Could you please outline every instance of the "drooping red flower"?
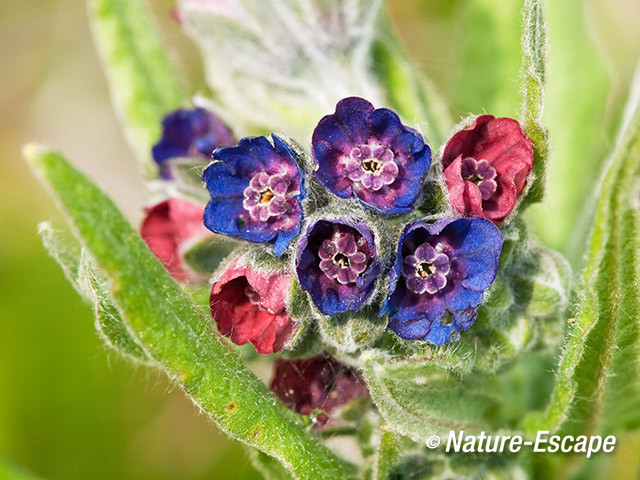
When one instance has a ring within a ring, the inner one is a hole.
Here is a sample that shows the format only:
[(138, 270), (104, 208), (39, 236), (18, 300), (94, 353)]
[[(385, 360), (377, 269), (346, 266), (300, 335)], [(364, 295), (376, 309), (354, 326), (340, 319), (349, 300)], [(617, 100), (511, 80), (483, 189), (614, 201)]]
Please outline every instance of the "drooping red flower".
[[(315, 410), (321, 410), (329, 414), (353, 400), (369, 396), (366, 384), (357, 371), (351, 367), (342, 364), (328, 355), (322, 355), (311, 358), (290, 360), (280, 358), (276, 360), (270, 388), (287, 407), (303, 415), (309, 415)], [(321, 425), (325, 423), (329, 418), (325, 415), (316, 417)]]
[(171, 198), (145, 209), (146, 215), (141, 225), (140, 234), (151, 250), (161, 261), (173, 277), (179, 280), (199, 280), (201, 276), (194, 272), (185, 264), (182, 253), (196, 241), (210, 235), (203, 223), (203, 214), (204, 210), (202, 206), (175, 198)]
[(234, 260), (213, 284), (210, 300), (211, 312), (221, 334), (230, 338), (233, 343), (240, 345), (250, 342), (259, 354), (268, 354), (280, 351), (297, 329), (297, 324), (293, 322), (286, 310), (286, 300), (290, 290), (291, 278), (285, 271), (261, 271), (243, 263), (243, 257)]
[(499, 225), (514, 208), (533, 166), (533, 151), (531, 141), (523, 132), (518, 122), (510, 118), (496, 118), (491, 115), (483, 115), (476, 118), (470, 127), (457, 132), (446, 144), (442, 159), (445, 177), (449, 192), (449, 201), (454, 210), (465, 216), (482, 216)]

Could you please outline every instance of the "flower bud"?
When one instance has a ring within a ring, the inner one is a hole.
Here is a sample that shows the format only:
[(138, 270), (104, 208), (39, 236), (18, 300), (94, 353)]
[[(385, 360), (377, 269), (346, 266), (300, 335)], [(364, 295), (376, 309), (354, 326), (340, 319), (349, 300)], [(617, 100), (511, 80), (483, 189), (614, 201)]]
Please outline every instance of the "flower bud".
[(161, 139), (152, 147), (152, 155), (159, 167), (161, 177), (165, 179), (171, 179), (170, 165), (173, 160), (187, 157), (208, 160), (215, 149), (220, 146), (234, 145), (235, 141), (233, 135), (225, 124), (212, 113), (201, 107), (191, 109), (179, 109), (168, 114), (162, 121), (163, 131)]
[[(294, 360), (277, 359), (274, 366), (274, 370), (270, 388), (287, 407), (303, 415), (310, 415), (316, 410), (322, 410), (326, 414), (330, 414), (355, 399), (368, 397), (368, 391), (364, 381), (356, 370), (340, 363), (327, 355), (322, 355), (311, 358)], [(324, 425), (329, 418), (325, 415), (316, 416), (320, 426)]]
[(510, 118), (496, 118), (490, 115), (483, 115), (476, 118), (469, 128), (464, 129), (455, 134), (446, 144), (442, 158), (444, 173), (449, 192), (449, 201), (454, 210), (464, 216), (480, 216), (499, 224), (512, 212), (522, 191), (533, 164), (533, 152), (531, 140), (524, 134), (518, 122)]
[(286, 309), (287, 299), (291, 284), (291, 278), (285, 270), (257, 269), (248, 262), (247, 255), (242, 255), (232, 259), (213, 284), (210, 299), (210, 310), (221, 334), (230, 338), (233, 343), (240, 345), (250, 342), (259, 354), (268, 354), (280, 351), (292, 337), (299, 326), (293, 322)]

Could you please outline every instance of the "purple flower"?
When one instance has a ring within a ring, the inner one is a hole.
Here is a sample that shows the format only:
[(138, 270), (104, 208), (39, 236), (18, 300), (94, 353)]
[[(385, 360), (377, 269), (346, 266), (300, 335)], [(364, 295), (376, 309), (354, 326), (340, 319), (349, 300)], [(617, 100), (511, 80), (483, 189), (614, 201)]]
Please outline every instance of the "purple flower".
[(320, 312), (326, 315), (333, 315), (347, 311), (357, 311), (372, 294), (380, 268), (376, 255), (376, 248), (373, 234), (364, 222), (350, 224), (335, 220), (319, 220), (308, 227), (299, 247), (297, 259), (297, 274), (302, 288), (310, 293), (312, 299)]
[(365, 205), (383, 214), (397, 214), (409, 212), (420, 194), (424, 178), (430, 166), (431, 150), (418, 132), (403, 125), (397, 115), (389, 109), (375, 109), (371, 103), (359, 97), (350, 97), (342, 100), (337, 104), (335, 113), (322, 118), (315, 129), (312, 138), (313, 154), (316, 167), (315, 175), (326, 188), (341, 198), (355, 197)]
[(496, 226), (488, 220), (478, 217), (466, 218), (450, 218), (439, 220), (432, 224), (417, 222), (406, 227), (400, 238), (396, 261), (392, 270), (388, 295), (379, 314), (390, 314), (390, 329), (405, 339), (423, 339), (437, 345), (444, 344), (456, 339), (461, 331), (468, 329), (474, 322), (476, 315), (476, 307), (481, 304), (484, 292), (492, 283), (496, 275), (502, 244), (502, 235)]
[(168, 114), (162, 121), (163, 131), (162, 138), (152, 147), (152, 156), (159, 166), (161, 177), (166, 179), (171, 178), (168, 165), (173, 158), (193, 157), (208, 160), (216, 147), (236, 144), (234, 136), (223, 122), (206, 109), (198, 107), (194, 109), (179, 109)]
[(203, 179), (207, 186), (211, 197), (205, 210), (204, 219), (205, 226), (214, 232), (234, 236), (255, 243), (274, 242), (274, 255), (280, 257), (290, 241), (299, 231), (303, 215), (301, 201), (306, 194), (303, 172), (297, 165), (295, 153), (276, 135), (272, 135), (273, 146), (266, 137), (248, 137), (243, 139), (234, 147), (222, 147), (215, 150), (213, 157), (216, 161), (207, 167), (203, 175)]

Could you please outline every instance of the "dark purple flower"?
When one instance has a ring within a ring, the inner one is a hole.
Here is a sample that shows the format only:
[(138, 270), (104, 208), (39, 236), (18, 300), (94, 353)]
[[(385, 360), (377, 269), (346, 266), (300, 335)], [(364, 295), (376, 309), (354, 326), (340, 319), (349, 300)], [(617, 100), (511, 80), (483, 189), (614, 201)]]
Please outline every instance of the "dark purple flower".
[(327, 315), (333, 315), (347, 311), (357, 311), (372, 294), (380, 268), (376, 255), (376, 247), (373, 234), (366, 224), (362, 222), (350, 224), (335, 220), (319, 220), (308, 227), (299, 247), (297, 259), (297, 274), (302, 288), (310, 293), (312, 299), (320, 312)]
[(423, 181), (431, 163), (431, 150), (418, 132), (403, 125), (396, 113), (386, 108), (375, 109), (371, 103), (359, 97), (350, 97), (342, 100), (337, 104), (335, 113), (322, 118), (315, 129), (312, 138), (313, 154), (316, 167), (315, 175), (326, 188), (341, 198), (354, 197), (380, 213), (393, 214), (405, 213), (411, 210), (421, 191)]
[(162, 121), (163, 131), (161, 139), (152, 147), (152, 156), (159, 166), (161, 177), (166, 179), (171, 177), (168, 168), (168, 163), (174, 158), (193, 157), (208, 160), (216, 147), (236, 144), (234, 136), (223, 122), (210, 112), (203, 108), (197, 107), (193, 109), (179, 109), (167, 115)]
[(204, 223), (211, 231), (241, 238), (255, 243), (274, 242), (274, 255), (280, 257), (290, 241), (299, 231), (303, 215), (301, 202), (305, 195), (304, 174), (297, 164), (295, 155), (288, 145), (275, 135), (272, 135), (273, 146), (266, 137), (248, 137), (243, 139), (234, 147), (222, 147), (215, 150), (213, 157), (216, 161), (207, 167), (202, 177), (207, 186), (211, 197), (205, 210)]
[(450, 218), (439, 220), (432, 224), (417, 222), (406, 227), (400, 238), (396, 261), (392, 270), (388, 295), (379, 314), (390, 314), (390, 328), (400, 336), (407, 339), (423, 339), (437, 345), (444, 344), (456, 339), (461, 331), (468, 329), (474, 322), (476, 315), (476, 307), (482, 303), (484, 291), (492, 284), (497, 272), (498, 261), (502, 246), (502, 235), (493, 223), (481, 217), (466, 218)]
[(449, 192), (449, 201), (454, 210), (464, 216), (481, 216), (499, 224), (512, 212), (523, 189), (533, 164), (533, 152), (531, 140), (524, 134), (518, 122), (510, 118), (496, 118), (490, 115), (483, 115), (476, 118), (470, 127), (457, 132), (447, 143), (443, 153), (442, 161), (445, 177)]
[[(270, 388), (287, 407), (303, 415), (309, 415), (315, 410), (321, 410), (329, 414), (353, 400), (360, 398), (367, 398), (369, 394), (365, 383), (356, 370), (340, 363), (336, 360), (326, 355), (290, 361), (280, 358), (276, 360)], [(318, 416), (322, 425), (327, 421), (328, 416)]]

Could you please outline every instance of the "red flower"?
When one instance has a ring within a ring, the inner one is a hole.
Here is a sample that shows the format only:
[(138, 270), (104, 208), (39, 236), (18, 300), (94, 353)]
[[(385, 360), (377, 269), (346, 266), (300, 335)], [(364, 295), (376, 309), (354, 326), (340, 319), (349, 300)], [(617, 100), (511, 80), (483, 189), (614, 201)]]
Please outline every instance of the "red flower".
[[(365, 382), (356, 370), (340, 363), (327, 355), (321, 355), (315, 357), (295, 360), (277, 359), (275, 363), (273, 377), (270, 388), (287, 407), (303, 415), (309, 415), (318, 408), (328, 414), (355, 399), (368, 397), (369, 395)], [(328, 419), (328, 415), (319, 415), (317, 419), (321, 427)]]
[(212, 235), (203, 224), (204, 207), (175, 198), (171, 198), (160, 203), (145, 209), (146, 215), (140, 229), (140, 234), (151, 250), (161, 261), (173, 277), (179, 280), (200, 280), (200, 276), (188, 268), (183, 259), (182, 252), (197, 240)]
[(459, 131), (450, 139), (445, 147), (442, 159), (446, 181), (449, 191), (449, 201), (454, 210), (463, 215), (484, 217), (499, 225), (514, 208), (518, 197), (522, 191), (533, 164), (533, 151), (531, 141), (523, 132), (518, 122), (510, 118), (496, 118), (490, 115), (478, 116), (469, 128)]
[(259, 354), (268, 354), (280, 351), (298, 327), (286, 313), (286, 300), (291, 284), (291, 278), (286, 272), (262, 271), (256, 270), (242, 263), (242, 257), (234, 260), (213, 285), (210, 300), (210, 310), (221, 334), (230, 338), (233, 343), (240, 345), (250, 342)]

